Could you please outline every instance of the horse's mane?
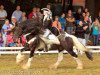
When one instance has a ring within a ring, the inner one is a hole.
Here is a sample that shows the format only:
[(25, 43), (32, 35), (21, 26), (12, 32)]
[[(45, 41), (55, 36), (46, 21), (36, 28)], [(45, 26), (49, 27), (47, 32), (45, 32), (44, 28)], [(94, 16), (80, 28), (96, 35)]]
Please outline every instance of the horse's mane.
[(30, 28), (36, 26), (42, 26), (42, 21), (37, 18), (31, 18), (33, 19), (29, 19), (18, 24), (21, 28), (27, 27)]
[(21, 28), (22, 28), (24, 34), (25, 33), (30, 32), (35, 29), (35, 30), (39, 31), (37, 30), (41, 30), (39, 29), (43, 27), (43, 25), (42, 20), (40, 20), (37, 18), (33, 19), (35, 18), (31, 19), (29, 19), (18, 24), (18, 27)]

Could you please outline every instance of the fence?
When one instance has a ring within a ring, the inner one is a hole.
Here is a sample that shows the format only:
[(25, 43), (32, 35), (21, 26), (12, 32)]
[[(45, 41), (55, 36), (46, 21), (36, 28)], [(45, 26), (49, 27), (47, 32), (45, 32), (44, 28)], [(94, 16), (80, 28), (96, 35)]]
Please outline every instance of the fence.
[[(0, 47), (0, 54), (17, 54), (19, 50), (23, 48), (24, 47)], [(86, 47), (92, 49), (90, 51), (93, 53), (100, 53), (100, 49), (99, 51), (100, 47), (100, 46), (88, 46)], [(52, 50), (47, 52), (41, 51), (35, 51), (36, 55), (38, 52), (39, 54), (44, 53), (58, 53), (58, 51), (56, 50)], [(31, 51), (27, 51), (23, 52), (23, 53), (27, 54)], [(67, 53), (67, 51), (64, 51), (64, 53)], [(95, 50), (94, 51), (94, 49), (95, 49)]]

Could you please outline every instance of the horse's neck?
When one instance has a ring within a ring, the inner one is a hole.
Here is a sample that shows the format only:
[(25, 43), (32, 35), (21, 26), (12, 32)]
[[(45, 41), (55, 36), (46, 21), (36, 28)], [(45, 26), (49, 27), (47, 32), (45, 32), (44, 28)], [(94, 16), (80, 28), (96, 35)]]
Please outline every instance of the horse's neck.
[(47, 14), (46, 14), (43, 19), (43, 23), (44, 22), (47, 20), (48, 16)]

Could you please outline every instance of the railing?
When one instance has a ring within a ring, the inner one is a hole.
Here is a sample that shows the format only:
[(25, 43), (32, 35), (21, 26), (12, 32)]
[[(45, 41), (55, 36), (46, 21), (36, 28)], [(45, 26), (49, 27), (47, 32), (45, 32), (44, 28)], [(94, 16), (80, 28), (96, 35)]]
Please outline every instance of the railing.
[[(0, 47), (0, 54), (17, 54), (19, 50), (23, 48), (24, 47)], [(86, 47), (92, 50), (89, 50), (93, 53), (100, 53), (100, 46), (88, 46)], [(38, 52), (39, 54), (44, 53), (58, 53), (58, 51), (56, 50), (51, 50), (47, 52), (41, 51), (35, 51), (36, 55)], [(22, 52), (26, 54), (30, 53), (30, 51), (24, 51), (26, 52)], [(67, 51), (64, 51), (64, 53), (67, 53)]]

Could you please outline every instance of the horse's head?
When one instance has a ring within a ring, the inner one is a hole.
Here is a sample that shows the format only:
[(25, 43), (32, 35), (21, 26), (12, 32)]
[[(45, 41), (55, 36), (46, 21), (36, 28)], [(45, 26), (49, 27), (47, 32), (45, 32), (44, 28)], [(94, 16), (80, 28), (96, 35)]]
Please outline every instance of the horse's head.
[(52, 19), (52, 15), (51, 11), (47, 8), (44, 8), (40, 10), (44, 11), (43, 12), (44, 18), (43, 19), (43, 23), (45, 20)]

